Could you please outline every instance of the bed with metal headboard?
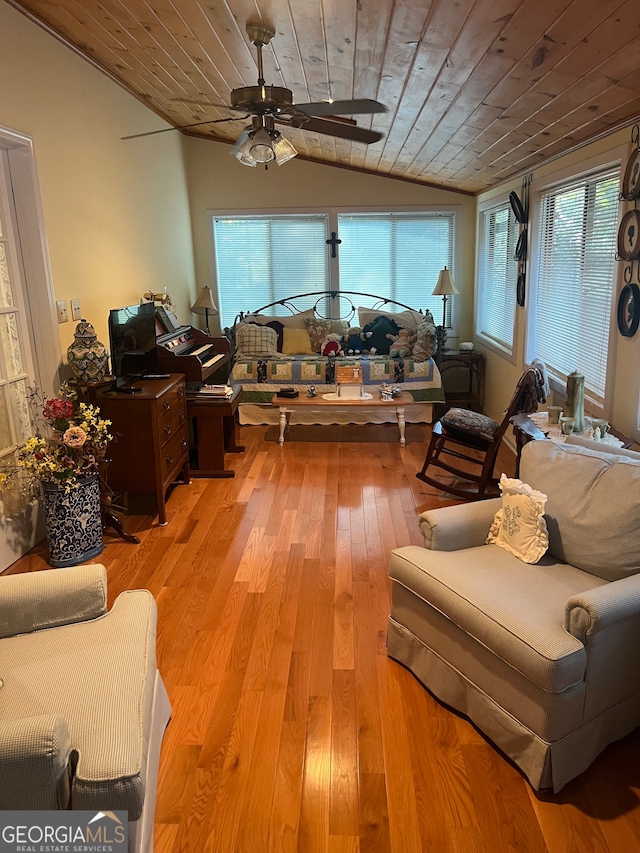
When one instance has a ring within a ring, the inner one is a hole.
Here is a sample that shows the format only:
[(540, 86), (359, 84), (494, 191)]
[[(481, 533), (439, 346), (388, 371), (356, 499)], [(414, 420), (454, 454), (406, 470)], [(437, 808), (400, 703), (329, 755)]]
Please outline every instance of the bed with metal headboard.
[[(250, 312), (239, 314), (233, 326), (225, 331), (232, 344), (233, 361), (230, 380), (232, 385), (241, 387), (240, 422), (244, 424), (270, 424), (278, 422), (278, 411), (271, 405), (272, 397), (285, 385), (306, 396), (313, 385), (317, 394), (336, 392), (336, 366), (358, 366), (366, 392), (378, 395), (384, 384), (411, 392), (414, 402), (406, 411), (407, 422), (431, 423), (434, 403), (445, 401), (441, 378), (435, 359), (437, 342), (436, 329), (431, 312), (415, 309), (391, 299), (353, 291), (317, 291), (275, 301)], [(347, 410), (337, 409), (296, 411), (299, 423), (381, 423), (393, 421), (396, 417), (391, 409), (361, 407)]]

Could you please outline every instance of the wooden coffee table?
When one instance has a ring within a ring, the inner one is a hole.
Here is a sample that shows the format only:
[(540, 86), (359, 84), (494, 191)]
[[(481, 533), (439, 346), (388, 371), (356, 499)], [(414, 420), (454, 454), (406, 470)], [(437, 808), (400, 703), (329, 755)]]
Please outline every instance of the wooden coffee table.
[(289, 430), (291, 413), (297, 409), (314, 409), (321, 410), (333, 407), (339, 407), (344, 409), (353, 408), (395, 408), (400, 438), (400, 445), (404, 447), (406, 443), (405, 434), (405, 408), (414, 402), (411, 393), (405, 391), (390, 401), (383, 401), (376, 392), (371, 399), (345, 398), (324, 399), (322, 395), (312, 398), (301, 395), (296, 398), (288, 398), (280, 397), (276, 394), (272, 399), (272, 405), (278, 407), (280, 415), (279, 423), (280, 427), (279, 440), (280, 445), (284, 445), (285, 432)]

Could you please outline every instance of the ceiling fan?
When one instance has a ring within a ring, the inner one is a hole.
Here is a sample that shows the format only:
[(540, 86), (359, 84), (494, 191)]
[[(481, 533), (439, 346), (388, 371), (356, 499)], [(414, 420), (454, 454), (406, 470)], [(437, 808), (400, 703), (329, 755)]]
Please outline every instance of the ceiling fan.
[[(383, 137), (382, 133), (357, 126), (355, 120), (343, 117), (355, 114), (369, 114), (387, 112), (384, 105), (372, 99), (360, 99), (294, 104), (292, 91), (283, 87), (266, 85), (263, 75), (262, 48), (270, 43), (275, 34), (274, 28), (262, 23), (247, 23), (246, 30), (249, 38), (256, 48), (258, 77), (257, 85), (238, 88), (231, 91), (229, 105), (215, 105), (221, 108), (243, 113), (242, 120), (252, 116), (251, 125), (245, 128), (230, 152), (243, 164), (254, 167), (259, 164), (266, 166), (274, 160), (279, 165), (296, 156), (297, 152), (294, 147), (275, 127), (275, 123), (342, 138), (366, 144), (377, 142)], [(186, 129), (203, 125), (238, 120), (237, 115), (227, 118), (210, 120), (182, 126), (126, 136), (122, 139), (130, 139), (168, 131)]]

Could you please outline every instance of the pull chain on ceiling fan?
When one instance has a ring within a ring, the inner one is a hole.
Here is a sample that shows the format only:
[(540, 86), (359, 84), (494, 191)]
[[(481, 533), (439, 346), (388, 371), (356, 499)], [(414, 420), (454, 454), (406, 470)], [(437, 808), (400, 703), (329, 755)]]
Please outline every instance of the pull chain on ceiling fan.
[(214, 105), (220, 108), (240, 112), (245, 115), (213, 120), (122, 137), (128, 139), (174, 130), (181, 130), (203, 125), (243, 119), (252, 116), (252, 124), (244, 129), (230, 153), (245, 165), (253, 167), (260, 164), (267, 168), (269, 161), (281, 165), (297, 155), (296, 149), (275, 127), (275, 123), (342, 138), (355, 142), (369, 144), (379, 141), (383, 135), (379, 132), (357, 126), (355, 121), (343, 117), (358, 114), (370, 114), (386, 112), (385, 105), (371, 99), (359, 99), (298, 104), (294, 105), (292, 91), (284, 87), (266, 85), (263, 73), (262, 48), (270, 43), (275, 34), (274, 29), (262, 23), (247, 23), (246, 30), (249, 38), (256, 48), (258, 77), (257, 85), (238, 88), (230, 92), (230, 105)]

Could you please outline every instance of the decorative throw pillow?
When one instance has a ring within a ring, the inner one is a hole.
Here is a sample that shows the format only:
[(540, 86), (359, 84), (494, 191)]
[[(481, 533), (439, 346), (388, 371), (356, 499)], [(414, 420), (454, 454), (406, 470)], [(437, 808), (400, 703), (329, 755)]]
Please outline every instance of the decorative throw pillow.
[(271, 320), (264, 324), (257, 324), (253, 321), (246, 321), (252, 323), (256, 325), (265, 326), (274, 329), (277, 335), (277, 350), (280, 354), (282, 352), (283, 342), (283, 324), (276, 320)]
[(341, 337), (347, 332), (348, 324), (346, 320), (340, 320), (316, 318), (305, 320), (306, 329), (309, 335), (313, 352), (320, 353), (321, 345), (329, 334), (336, 334)]
[(283, 344), (282, 355), (314, 354), (311, 344), (310, 338), (306, 329), (290, 328), (285, 327), (283, 331)]
[(471, 410), (453, 407), (441, 418), (441, 423), (446, 433), (454, 437), (458, 436), (462, 438), (474, 437), (489, 442), (493, 440), (500, 425), (490, 417)]
[(395, 336), (398, 334), (399, 328), (395, 321), (384, 315), (380, 315), (371, 322), (363, 327), (363, 333), (372, 333), (370, 337), (367, 337), (365, 345), (367, 349), (376, 348), (376, 355), (388, 355), (392, 341), (385, 336), (388, 334)]
[(487, 538), (487, 544), (494, 544), (506, 550), (526, 563), (537, 563), (546, 552), (549, 544), (548, 532), (544, 514), (547, 495), (533, 489), (528, 485), (517, 479), (509, 479), (503, 473), (499, 481), (502, 494), (502, 506), (495, 516)]
[(431, 314), (427, 313), (418, 326), (416, 333), (416, 340), (413, 347), (412, 357), (416, 361), (427, 361), (435, 353), (437, 346), (437, 336), (435, 323)]
[(236, 329), (236, 352), (238, 356), (260, 356), (277, 355), (277, 334), (274, 329), (264, 326), (257, 325), (253, 323), (242, 323)]

